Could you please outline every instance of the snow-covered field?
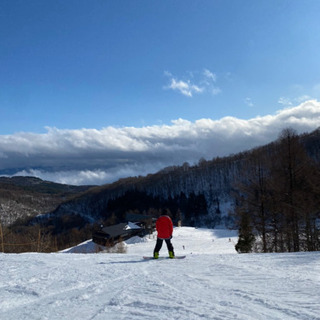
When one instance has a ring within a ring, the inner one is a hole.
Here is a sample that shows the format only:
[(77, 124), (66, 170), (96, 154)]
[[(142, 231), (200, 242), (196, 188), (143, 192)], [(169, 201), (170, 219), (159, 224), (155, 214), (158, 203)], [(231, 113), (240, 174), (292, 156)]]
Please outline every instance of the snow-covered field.
[[(234, 245), (236, 234), (230, 231), (187, 228), (175, 228), (173, 242), (177, 254), (187, 254), (186, 260), (143, 260), (142, 255), (152, 255), (155, 240), (152, 236), (143, 240), (133, 239), (127, 242), (127, 254), (79, 254), (65, 253), (43, 254), (30, 253), (26, 254), (0, 254), (0, 319), (10, 320), (35, 319), (101, 319), (105, 320), (114, 319), (219, 319), (223, 320), (230, 319), (256, 320), (263, 319), (320, 319), (320, 252), (310, 253), (268, 254), (235, 254)], [(160, 254), (167, 255), (165, 244)], [(82, 246), (91, 247), (90, 241)]]

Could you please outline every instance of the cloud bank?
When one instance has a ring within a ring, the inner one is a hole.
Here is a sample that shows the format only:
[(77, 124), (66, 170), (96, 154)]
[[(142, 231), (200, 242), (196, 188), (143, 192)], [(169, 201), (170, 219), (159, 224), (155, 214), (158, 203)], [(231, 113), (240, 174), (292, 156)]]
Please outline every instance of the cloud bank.
[(85, 184), (100, 184), (112, 182), (123, 177), (143, 175), (155, 172), (167, 166), (180, 165), (187, 161), (191, 164), (197, 163), (200, 158), (211, 159), (217, 156), (225, 156), (242, 151), (271, 142), (277, 138), (282, 129), (290, 127), (300, 133), (312, 131), (320, 126), (320, 101), (310, 100), (297, 106), (280, 110), (275, 115), (259, 116), (253, 119), (245, 120), (232, 117), (225, 117), (219, 120), (201, 119), (194, 122), (181, 119), (172, 121), (171, 125), (156, 125), (137, 128), (133, 127), (107, 127), (100, 130), (93, 129), (63, 130), (55, 128), (47, 128), (47, 132), (43, 134), (27, 133), (22, 132), (11, 135), (0, 135), (0, 174), (36, 176), (46, 180), (78, 185)]

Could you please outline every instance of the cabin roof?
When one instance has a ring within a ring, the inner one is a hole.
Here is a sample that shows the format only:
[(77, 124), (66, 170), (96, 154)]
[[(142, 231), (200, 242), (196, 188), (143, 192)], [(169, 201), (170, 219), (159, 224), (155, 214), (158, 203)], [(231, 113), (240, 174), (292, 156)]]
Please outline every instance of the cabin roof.
[(102, 231), (109, 235), (111, 236), (109, 237), (115, 237), (128, 234), (131, 230), (136, 229), (136, 230), (142, 228), (131, 222), (127, 222), (129, 223), (120, 223), (115, 225), (104, 227), (103, 226)]

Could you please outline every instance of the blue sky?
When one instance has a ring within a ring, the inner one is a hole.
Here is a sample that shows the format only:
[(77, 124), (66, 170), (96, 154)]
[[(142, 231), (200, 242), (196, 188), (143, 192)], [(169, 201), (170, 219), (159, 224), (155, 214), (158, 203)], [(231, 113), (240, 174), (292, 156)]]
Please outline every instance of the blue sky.
[[(175, 129), (177, 119), (185, 119), (178, 125), (190, 123), (195, 125), (197, 120), (208, 119), (219, 123), (227, 117), (248, 121), (260, 117), (276, 116), (284, 110), (296, 107), (306, 101), (313, 100), (315, 107), (320, 99), (320, 0), (216, 0), (204, 1), (90, 0), (0, 0), (0, 159), (18, 158), (18, 150), (11, 154), (8, 141), (25, 140), (31, 146), (30, 137), (49, 136), (62, 130), (80, 130), (84, 136), (85, 129), (96, 130), (101, 134), (105, 128), (118, 132), (118, 137), (128, 128), (142, 131), (153, 127), (159, 136), (165, 125)], [(313, 122), (312, 126), (303, 128), (310, 130), (317, 126)], [(0, 171), (8, 168), (0, 165)]]
[[(288, 103), (305, 96), (320, 99), (320, 60), (318, 54), (320, 50), (320, 2), (309, 0), (225, 1), (154, 1), (58, 0), (34, 1), (0, 0), (0, 110), (1, 122), (0, 135), (23, 131), (44, 132), (46, 126), (71, 129), (82, 128), (102, 128), (108, 126), (141, 126), (165, 123), (180, 118), (192, 121), (203, 118), (219, 119), (225, 116), (233, 116), (246, 119), (259, 115), (272, 114), (283, 107), (279, 102)], [(179, 89), (184, 83), (199, 90), (190, 90), (192, 97)], [(214, 76), (210, 78), (203, 76), (208, 71)]]

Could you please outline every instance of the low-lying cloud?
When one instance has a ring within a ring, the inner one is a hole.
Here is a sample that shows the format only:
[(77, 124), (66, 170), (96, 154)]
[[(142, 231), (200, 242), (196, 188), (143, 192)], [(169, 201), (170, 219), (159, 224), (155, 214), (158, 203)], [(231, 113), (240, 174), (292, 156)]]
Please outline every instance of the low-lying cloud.
[(309, 132), (320, 126), (320, 103), (315, 100), (310, 100), (298, 106), (280, 110), (274, 115), (261, 116), (247, 120), (230, 117), (225, 117), (219, 120), (201, 119), (194, 122), (181, 119), (172, 121), (171, 125), (157, 125), (138, 128), (132, 127), (117, 128), (113, 127), (107, 127), (100, 130), (92, 129), (66, 130), (54, 128), (48, 128), (45, 134), (21, 133), (0, 136), (0, 174), (36, 176), (46, 180), (78, 185), (85, 184), (100, 184), (112, 182), (123, 177), (143, 175), (155, 172), (167, 166), (180, 165), (187, 161), (191, 164), (197, 163), (200, 158), (211, 159), (217, 156), (224, 156), (246, 150), (271, 142), (277, 138), (282, 129), (289, 127), (295, 129), (298, 133)]

